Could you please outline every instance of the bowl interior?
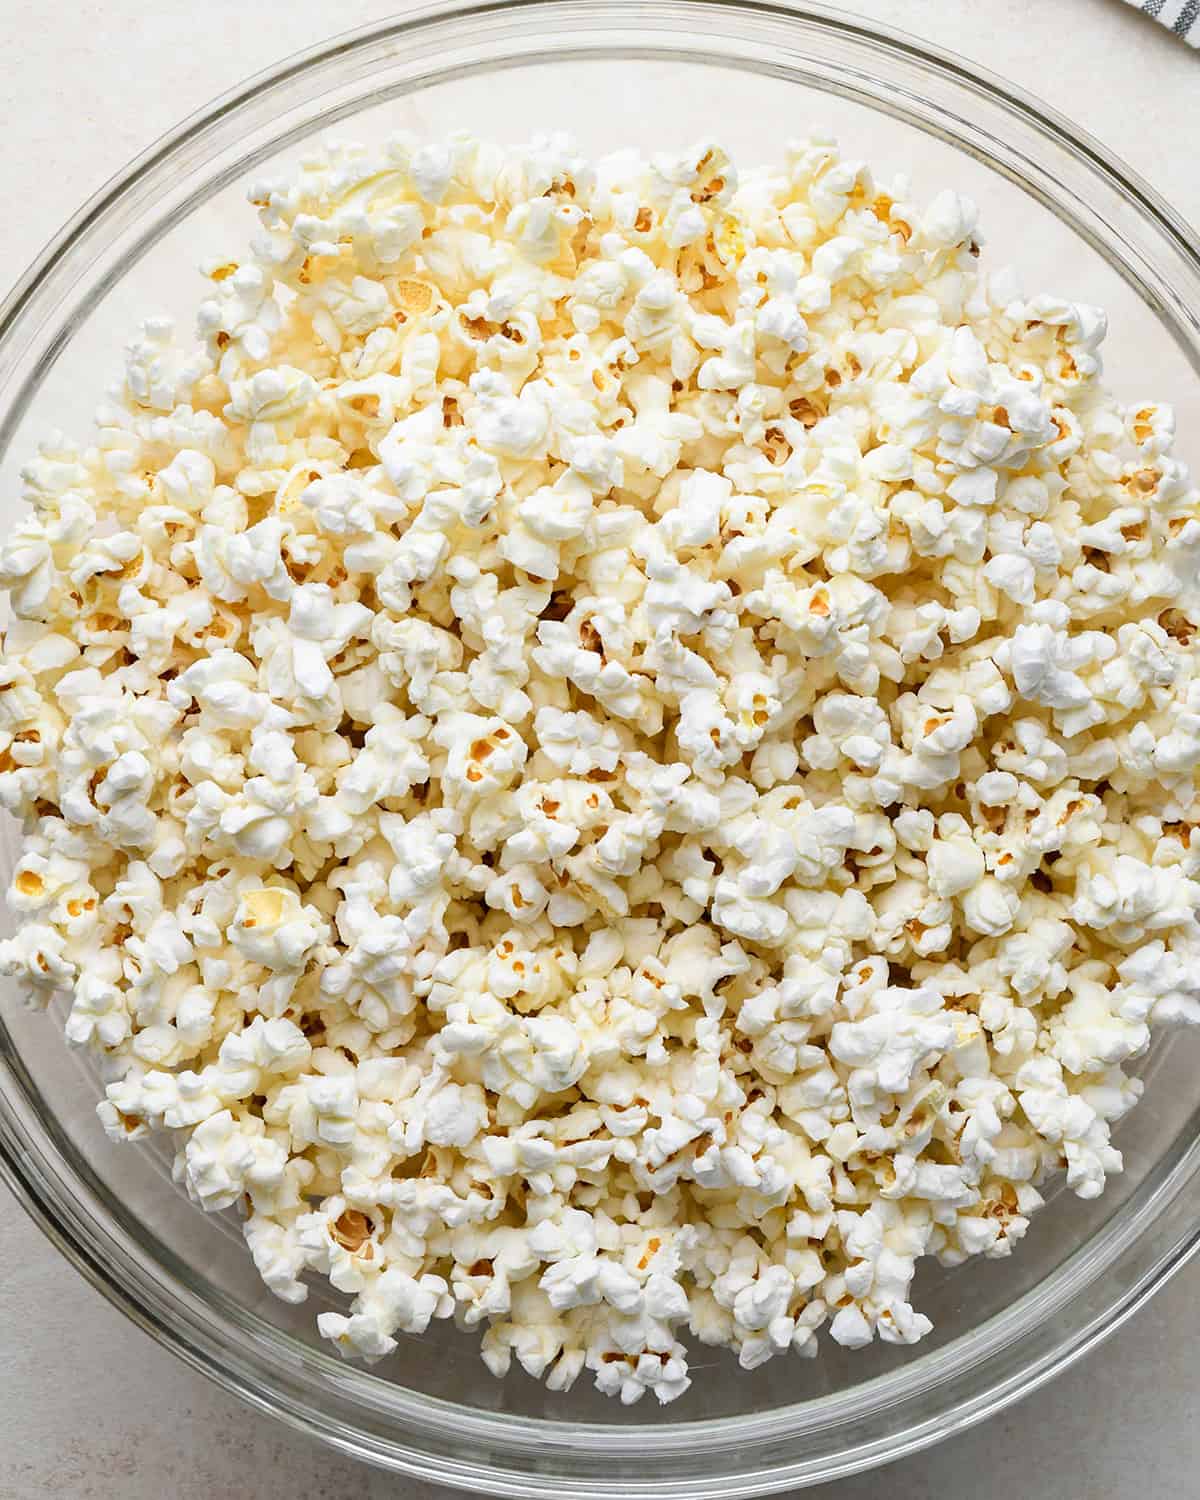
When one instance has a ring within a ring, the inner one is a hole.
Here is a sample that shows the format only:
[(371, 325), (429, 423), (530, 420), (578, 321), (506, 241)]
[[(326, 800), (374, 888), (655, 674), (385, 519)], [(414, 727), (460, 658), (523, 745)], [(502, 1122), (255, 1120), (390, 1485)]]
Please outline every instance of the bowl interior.
[[(1012, 160), (990, 160), (967, 126), (944, 107), (932, 119), (916, 118), (899, 87), (890, 98), (854, 97), (854, 70), (824, 72), (766, 55), (718, 57), (699, 41), (528, 56), (475, 63), (444, 75), (396, 76), (384, 60), (329, 93), (328, 106), (297, 117), (269, 111), (213, 163), (198, 149), (171, 188), (128, 200), (115, 237), (62, 293), (40, 363), (25, 389), (0, 470), (0, 526), (10, 527), (20, 513), (16, 474), (40, 437), (57, 428), (84, 437), (106, 386), (120, 374), (120, 351), (147, 314), (167, 312), (189, 327), (204, 286), (194, 267), (209, 254), (234, 255), (258, 230), (243, 190), (247, 178), (297, 160), (307, 141), (331, 137), (374, 142), (399, 129), (436, 139), (458, 129), (506, 142), (561, 128), (596, 155), (631, 144), (651, 153), (715, 135), (744, 166), (780, 160), (787, 139), (826, 130), (836, 133), (847, 156), (871, 160), (881, 181), (906, 173), (920, 202), (951, 185), (978, 200), (986, 264), (1015, 267), (1025, 287), (1101, 304), (1110, 312), (1107, 379), (1122, 399), (1169, 398), (1179, 411), (1180, 456), (1200, 465), (1200, 380), (1174, 314), (1130, 262), (1098, 248), (1096, 224), (1074, 221), (1044, 176), (1022, 180)], [(621, 1426), (655, 1419), (646, 1407), (630, 1411), (595, 1396), (585, 1375), (569, 1395), (553, 1395), (519, 1373), (495, 1383), (478, 1360), (477, 1339), (437, 1324), (424, 1339), (403, 1338), (396, 1354), (369, 1373), (343, 1371), (314, 1331), (315, 1312), (342, 1300), (314, 1286), (307, 1305), (289, 1308), (263, 1289), (229, 1216), (205, 1217), (170, 1182), (165, 1148), (119, 1148), (107, 1142), (93, 1113), (99, 1087), (93, 1070), (63, 1047), (55, 1018), (28, 1013), (8, 988), (0, 997), (6, 1055), (23, 1071), (21, 1108), (35, 1129), (55, 1132), (61, 1175), (82, 1181), (151, 1264), (164, 1287), (184, 1286), (226, 1326), (230, 1340), (256, 1336), (279, 1340), (280, 1355), (376, 1404), (394, 1387), (487, 1411), (544, 1419), (558, 1428), (583, 1421)], [(1057, 1190), (1012, 1260), (919, 1272), (914, 1303), (933, 1318), (936, 1331), (915, 1351), (874, 1347), (851, 1355), (826, 1338), (818, 1360), (778, 1359), (752, 1374), (739, 1373), (731, 1356), (693, 1345), (693, 1388), (667, 1414), (672, 1421), (702, 1423), (848, 1393), (869, 1379), (918, 1360), (934, 1361), (1028, 1294), (1147, 1194), (1195, 1134), (1195, 1074), (1200, 1038), (1162, 1038), (1141, 1067), (1150, 1085), (1144, 1103), (1117, 1128), (1127, 1172), (1094, 1204)], [(10, 868), (17, 836), (6, 828), (3, 855)]]

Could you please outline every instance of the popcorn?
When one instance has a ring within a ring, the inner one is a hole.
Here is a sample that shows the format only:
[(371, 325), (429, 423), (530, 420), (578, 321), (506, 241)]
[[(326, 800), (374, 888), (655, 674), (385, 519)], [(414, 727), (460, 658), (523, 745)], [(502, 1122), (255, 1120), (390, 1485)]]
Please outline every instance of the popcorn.
[(332, 147), (253, 194), (266, 234), (248, 256), (210, 262), (194, 350), (161, 318), (145, 322), (90, 448), (53, 435), (21, 475), (32, 507), (0, 549), (14, 616), (0, 662), (0, 803), (25, 821), (0, 967), (41, 1004), (69, 998), (65, 1035), (104, 1066), (101, 1124), (116, 1141), (173, 1131), (176, 1178), (203, 1209), (240, 1209), (252, 1258), (274, 1294), (299, 1303), (314, 1273), (354, 1301), (316, 1321), (341, 1354), (376, 1360), (439, 1317), (482, 1328), (482, 1358), (566, 1389), (584, 1372), (621, 1401), (678, 1399), (689, 1387), (687, 1338), (731, 1346), (746, 1370), (788, 1350), (919, 1341), (931, 1326), (910, 1299), (918, 1259), (1011, 1254), (1055, 1171), (1088, 1198), (1122, 1165), (1112, 1128), (1142, 1090), (1127, 1072), (1162, 1023), (1200, 1020), (1200, 707), (1197, 495), (1175, 457), (1170, 407), (1117, 405), (1098, 383), (1104, 314), (980, 271), (976, 206), (950, 190), (921, 210), (822, 137), (792, 146), (779, 173), (742, 176), (716, 142), (647, 163), (627, 151), (590, 166), (562, 136), (506, 151), (474, 141)]
[(288, 1157), (287, 1149), (279, 1142), (271, 1140), (263, 1133), (260, 1121), (258, 1131), (240, 1126), (229, 1110), (210, 1116), (192, 1130), (183, 1151), (183, 1179), (189, 1194), (207, 1211), (217, 1211), (230, 1207), (250, 1186), (269, 1190), (281, 1180)]
[(231, 944), (246, 958), (272, 970), (298, 970), (326, 929), (318, 913), (302, 903), (296, 892), (282, 886), (248, 890), (242, 895), (228, 933)]

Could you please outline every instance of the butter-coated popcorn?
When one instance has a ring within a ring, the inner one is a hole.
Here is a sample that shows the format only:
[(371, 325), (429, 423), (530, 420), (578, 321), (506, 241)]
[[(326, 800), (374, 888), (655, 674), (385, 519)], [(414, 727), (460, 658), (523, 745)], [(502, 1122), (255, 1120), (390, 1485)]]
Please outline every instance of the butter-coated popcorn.
[(206, 263), (194, 345), (163, 318), (144, 322), (87, 448), (53, 434), (21, 474), (32, 509), (0, 547), (13, 616), (0, 663), (0, 803), (26, 827), (8, 898), (18, 923), (0, 961), (38, 1003), (68, 995), (67, 1041), (104, 1059), (103, 1127), (117, 1141), (174, 1131), (177, 1180), (204, 1209), (240, 1211), (254, 1264), (276, 1296), (299, 1303), (316, 1273), (354, 1301), (316, 1322), (341, 1353), (377, 1360), (439, 1317), (482, 1329), (483, 1360), (568, 1388), (584, 1370), (622, 1402), (684, 1394), (689, 1338), (729, 1346), (747, 1370), (788, 1349), (812, 1356), (822, 1326), (843, 1346), (917, 1342), (931, 1327), (909, 1296), (918, 1260), (1011, 1254), (1056, 1170), (1085, 1198), (1122, 1167), (1111, 1129), (1142, 1091), (1127, 1073), (1160, 1023), (1200, 1020), (1200, 583), (1200, 516), (1165, 404), (1119, 405), (1098, 383), (1105, 314), (980, 269), (977, 208), (952, 190), (922, 208), (820, 137), (791, 146), (779, 171), (741, 173), (715, 141), (649, 161), (623, 151), (592, 165), (558, 134), (510, 151), (466, 138), (313, 151), (291, 177), (252, 186), (264, 231), (248, 255)]

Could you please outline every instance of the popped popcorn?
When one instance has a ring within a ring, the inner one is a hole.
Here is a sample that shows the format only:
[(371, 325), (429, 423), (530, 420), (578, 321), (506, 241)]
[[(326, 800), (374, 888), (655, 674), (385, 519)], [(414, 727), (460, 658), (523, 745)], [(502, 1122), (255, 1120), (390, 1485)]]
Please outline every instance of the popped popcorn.
[(354, 1302), (316, 1321), (337, 1350), (374, 1361), (439, 1318), (482, 1329), (483, 1360), (568, 1388), (584, 1370), (624, 1403), (687, 1391), (689, 1339), (730, 1346), (747, 1370), (786, 1350), (813, 1356), (822, 1327), (843, 1346), (917, 1342), (931, 1326), (909, 1297), (918, 1259), (1009, 1255), (1056, 1170), (1086, 1199), (1123, 1165), (1111, 1128), (1142, 1091), (1127, 1071), (1162, 1023), (1200, 1020), (1200, 513), (1163, 404), (1120, 405), (1099, 384), (1104, 315), (982, 268), (976, 206), (950, 191), (922, 209), (822, 136), (790, 146), (782, 165), (742, 173), (715, 141), (646, 162), (629, 151), (589, 164), (562, 135), (507, 151), (459, 135), (442, 145), (332, 146), (250, 192), (265, 231), (250, 255), (208, 264), (195, 344), (150, 318), (87, 447), (55, 434), (23, 472), (31, 511), (0, 549), (13, 616), (0, 663), (0, 803), (25, 823), (8, 896), (19, 926), (0, 961), (38, 1003), (68, 995), (67, 1041), (104, 1059), (103, 1125), (118, 1140), (175, 1132), (177, 1180), (203, 1209), (236, 1210), (263, 1281), (292, 1303), (319, 1274)]

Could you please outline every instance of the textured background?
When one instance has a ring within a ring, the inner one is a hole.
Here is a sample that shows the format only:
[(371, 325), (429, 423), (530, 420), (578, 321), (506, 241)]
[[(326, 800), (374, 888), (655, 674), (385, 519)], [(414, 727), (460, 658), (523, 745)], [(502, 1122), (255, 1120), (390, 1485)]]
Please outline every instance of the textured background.
[[(243, 1407), (165, 1353), (105, 1304), (53, 1250), (0, 1188), (0, 1500), (214, 1500), (236, 1494), (251, 1500), (448, 1499), (437, 1487), (362, 1470)], [(257, 6), (228, 0), (66, 2), (49, 13), (42, 0), (0, 0), (0, 31), (5, 39), (0, 201), (9, 204), (0, 253), (1, 291), (83, 199), (152, 139), (219, 92), (298, 48), (403, 8), (383, 0), (299, 0)], [(805, 1493), (830, 1500), (923, 1500), (958, 1494), (974, 1500), (1110, 1500), (1196, 1493), (1200, 1432), (1195, 1416), (1193, 1351), (1200, 1334), (1200, 1266), (1185, 1269), (1138, 1319), (1056, 1384), (987, 1425), (886, 1471)], [(1200, 131), (1200, 57), (1115, 0), (859, 0), (853, 8), (868, 17), (935, 38), (1048, 99), (1132, 163), (1193, 222), (1200, 222), (1200, 179), (1194, 155)]]

